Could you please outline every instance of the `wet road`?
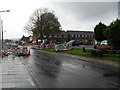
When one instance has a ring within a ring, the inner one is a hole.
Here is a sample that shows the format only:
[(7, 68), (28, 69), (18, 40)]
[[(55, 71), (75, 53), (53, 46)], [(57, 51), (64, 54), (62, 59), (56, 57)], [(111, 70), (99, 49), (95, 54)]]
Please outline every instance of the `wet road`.
[(1, 61), (2, 67), (2, 87), (6, 88), (4, 87), (9, 86), (7, 87), (29, 88), (118, 88), (118, 82), (119, 80), (117, 75), (112, 75), (113, 73), (117, 73), (118, 69), (113, 67), (107, 66), (100, 64), (92, 63), (76, 59), (65, 56), (61, 54), (50, 53), (42, 51), (36, 50), (31, 50), (31, 56), (27, 57), (17, 57), (13, 58), (10, 56)]

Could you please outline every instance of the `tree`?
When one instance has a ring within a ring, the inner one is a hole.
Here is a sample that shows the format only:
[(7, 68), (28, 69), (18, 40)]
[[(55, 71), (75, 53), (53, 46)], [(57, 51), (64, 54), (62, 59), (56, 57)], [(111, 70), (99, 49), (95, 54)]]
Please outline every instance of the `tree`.
[(105, 32), (104, 32), (110, 45), (111, 45), (115, 48), (113, 49), (117, 49), (120, 50), (120, 20), (117, 19), (111, 23), (105, 30)]
[(59, 22), (58, 21), (58, 20), (54, 14), (50, 12), (47, 12), (41, 15), (42, 22), (42, 26), (44, 33), (45, 38), (46, 37), (48, 44), (49, 42), (49, 36), (50, 34), (53, 35), (60, 32), (61, 30), (61, 26)]
[(106, 25), (100, 22), (99, 23), (99, 24), (95, 26), (94, 31), (94, 35), (96, 40), (100, 42), (106, 39), (106, 36), (104, 35), (104, 31), (106, 27)]
[(33, 33), (33, 34), (39, 37), (40, 37), (41, 41), (43, 40), (43, 36), (45, 36), (47, 40), (48, 43), (49, 41), (49, 36), (50, 34), (54, 34), (60, 31), (61, 31), (61, 26), (59, 22), (57, 17), (54, 15), (53, 11), (49, 11), (49, 10), (45, 8), (40, 8), (42, 9), (37, 9), (34, 13), (30, 18), (29, 22), (25, 28), (26, 30), (34, 32)]
[[(31, 31), (33, 34), (33, 35), (37, 36), (35, 37), (38, 38), (38, 36), (39, 36), (42, 42), (43, 37), (43, 34), (41, 26), (42, 26), (40, 20), (41, 22), (41, 17), (40, 19), (41, 14), (48, 11), (48, 9), (44, 8), (39, 9), (35, 10), (35, 11), (30, 18), (29, 21), (25, 27), (25, 30)], [(39, 41), (36, 39), (36, 43), (37, 42)]]

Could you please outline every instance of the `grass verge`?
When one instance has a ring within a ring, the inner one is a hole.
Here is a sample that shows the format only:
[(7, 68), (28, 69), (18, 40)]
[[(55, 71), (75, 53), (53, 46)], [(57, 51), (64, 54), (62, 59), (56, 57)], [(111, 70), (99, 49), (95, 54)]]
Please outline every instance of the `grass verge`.
[[(72, 50), (68, 51), (60, 51), (57, 53), (64, 53), (76, 55), (83, 56), (92, 57), (93, 58), (102, 59), (103, 61), (103, 59), (115, 61), (120, 63), (120, 54), (103, 54), (103, 57), (96, 57), (92, 56), (90, 52), (82, 52), (84, 51), (80, 48), (73, 48)], [(43, 49), (43, 51), (54, 52), (56, 52), (55, 49)], [(85, 49), (88, 51), (90, 51), (90, 49)]]

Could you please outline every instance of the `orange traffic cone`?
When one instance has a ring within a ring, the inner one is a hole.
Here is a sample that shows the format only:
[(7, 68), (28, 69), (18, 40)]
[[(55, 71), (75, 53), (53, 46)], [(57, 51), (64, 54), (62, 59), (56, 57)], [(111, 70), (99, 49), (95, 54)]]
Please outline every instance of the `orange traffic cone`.
[(2, 50), (2, 58), (4, 56), (4, 52)]
[(26, 55), (27, 56), (31, 55), (30, 54), (30, 49), (29, 49)]

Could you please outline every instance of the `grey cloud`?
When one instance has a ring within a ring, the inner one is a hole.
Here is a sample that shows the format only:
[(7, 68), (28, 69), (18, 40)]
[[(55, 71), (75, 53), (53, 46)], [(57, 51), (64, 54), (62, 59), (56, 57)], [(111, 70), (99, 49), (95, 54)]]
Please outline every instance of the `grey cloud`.
[[(57, 2), (52, 4), (57, 13), (59, 13), (60, 17), (64, 19), (61, 19), (65, 21), (61, 21), (63, 25), (63, 27), (65, 26), (67, 28), (76, 28), (80, 27), (80, 28), (82, 27), (86, 29), (93, 29), (96, 23), (97, 25), (99, 21), (103, 21), (102, 22), (107, 24), (110, 23), (110, 22), (118, 17), (118, 3), (116, 2)], [(56, 10), (60, 9), (59, 10), (59, 11)], [(65, 16), (63, 17), (60, 16)]]
[(68, 13), (65, 14), (69, 13), (67, 14), (73, 14), (78, 18), (82, 17), (82, 18), (86, 19), (84, 18), (90, 19), (86, 17), (94, 18), (100, 16), (102, 16), (106, 14), (111, 12), (116, 13), (117, 11), (117, 2), (78, 2), (80, 3), (76, 2), (65, 2), (67, 3), (63, 2), (65, 3), (61, 3), (58, 5), (62, 8), (61, 9), (65, 10), (63, 11)]

